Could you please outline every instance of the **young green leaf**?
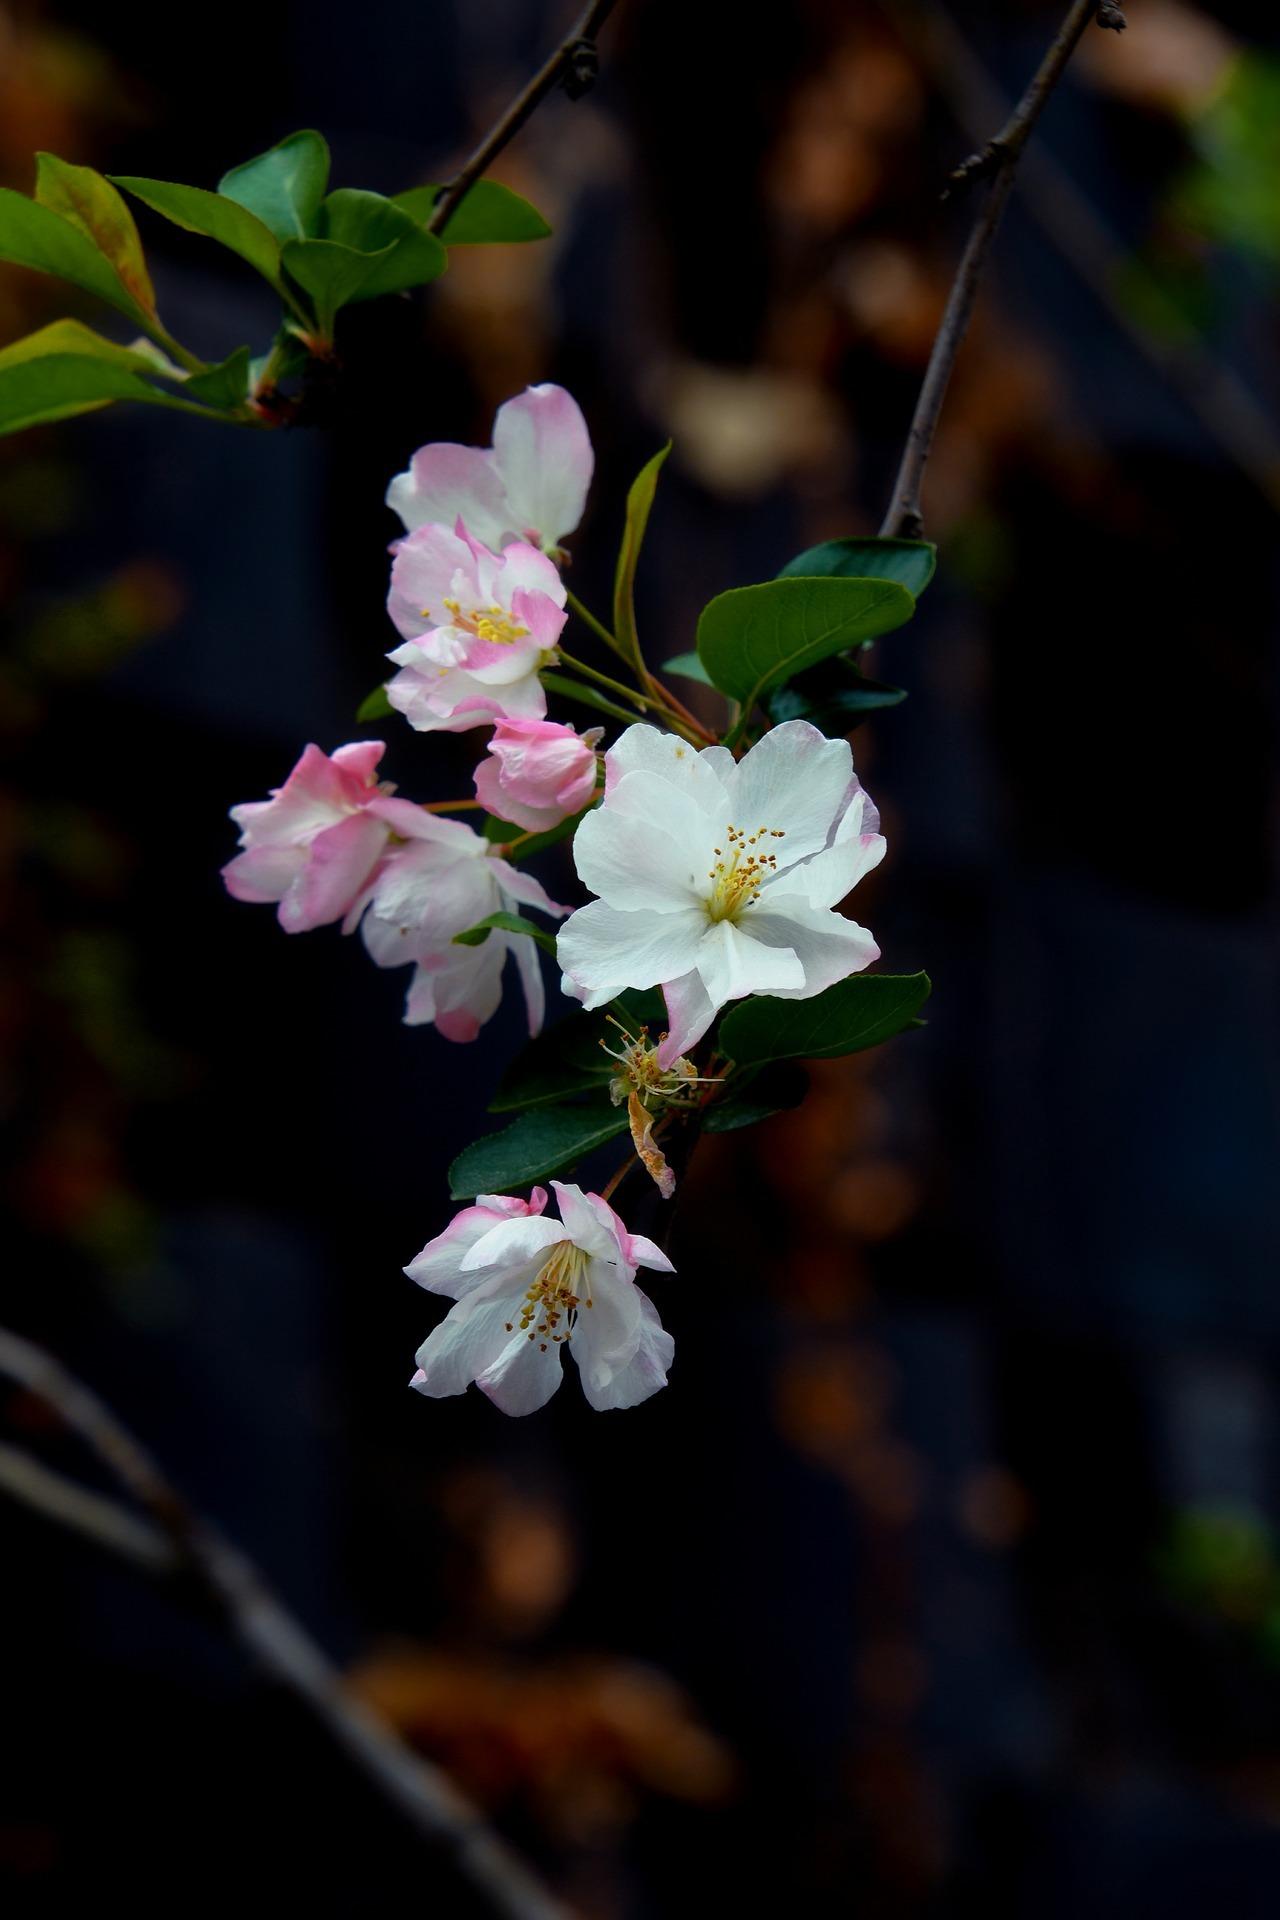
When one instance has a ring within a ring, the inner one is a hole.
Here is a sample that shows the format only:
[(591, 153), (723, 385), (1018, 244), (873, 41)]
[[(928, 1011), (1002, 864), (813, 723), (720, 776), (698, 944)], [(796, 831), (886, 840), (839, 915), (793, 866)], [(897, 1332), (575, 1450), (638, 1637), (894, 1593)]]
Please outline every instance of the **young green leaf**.
[(624, 531), (616, 569), (613, 602), (614, 634), (622, 654), (643, 680), (643, 662), (636, 625), (634, 603), (634, 586), (640, 553), (656, 491), (659, 473), (672, 448), (669, 441), (643, 467), (628, 491)]
[(527, 1187), (541, 1179), (569, 1170), (579, 1159), (628, 1130), (627, 1110), (595, 1105), (538, 1108), (521, 1114), (511, 1125), (470, 1145), (453, 1161), (449, 1174), (452, 1199), (472, 1199), (479, 1193), (508, 1191)]
[(56, 322), (0, 351), (0, 435), (97, 410), (120, 398), (195, 413), (205, 410), (152, 385), (143, 375), (157, 372), (151, 357), (116, 345), (74, 321)]
[(875, 579), (793, 578), (730, 590), (714, 598), (699, 617), (697, 651), (714, 685), (741, 703), (744, 719), (769, 691), (834, 653), (860, 645), (907, 622), (914, 610), (914, 598), (896, 582)]
[(157, 318), (155, 295), (135, 223), (127, 205), (111, 183), (93, 168), (73, 165), (48, 152), (38, 152), (35, 199), (81, 232), (106, 259), (127, 295), (152, 322)]
[(377, 268), (387, 265), (396, 250), (396, 243), (391, 243), (376, 253), (364, 253), (332, 241), (320, 239), (287, 240), (282, 249), (282, 263), (289, 280), (301, 289), (313, 307), (320, 330), (326, 338), (330, 336), (337, 310), (360, 296), (362, 287), (370, 280)]
[(248, 395), (250, 382), (251, 350), (247, 345), (237, 349), (224, 361), (188, 378), (183, 384), (183, 391), (189, 397), (217, 410), (230, 411), (242, 406)]
[(135, 325), (144, 328), (154, 324), (152, 314), (138, 303), (106, 256), (82, 229), (48, 207), (13, 190), (0, 188), (0, 258), (62, 279), (98, 297), (127, 316)]
[(790, 1000), (757, 996), (736, 1003), (721, 1021), (717, 1043), (720, 1051), (743, 1067), (774, 1060), (832, 1058), (873, 1047), (911, 1025), (931, 989), (928, 975), (922, 972), (907, 976), (864, 974), (851, 976), (809, 1000)]
[(330, 162), (329, 149), (322, 135), (313, 130), (303, 130), (287, 137), (266, 152), (228, 171), (219, 182), (218, 193), (255, 215), (282, 242), (312, 235), (327, 185)]
[[(549, 237), (552, 230), (543, 217), (527, 200), (494, 180), (481, 179), (474, 184), (446, 224), (440, 238), (446, 246), (523, 242)], [(426, 223), (444, 187), (436, 184), (414, 188), (394, 196), (395, 202), (418, 223)]]
[(253, 213), (233, 199), (192, 186), (134, 176), (110, 176), (117, 185), (180, 228), (210, 238), (239, 255), (277, 290), (281, 289), (280, 266), (280, 242), (274, 233)]
[(556, 946), (554, 935), (518, 914), (506, 911), (498, 911), (453, 937), (453, 943), (469, 946), (482, 945), (494, 929), (530, 937), (546, 951), (554, 955)]
[(316, 235), (368, 256), (376, 256), (355, 292), (347, 295), (343, 304), (367, 300), (431, 281), (447, 268), (449, 254), (440, 240), (426, 232), (399, 205), (379, 194), (342, 188), (328, 195), (320, 208)]
[(380, 685), (367, 695), (358, 708), (355, 717), (358, 723), (370, 723), (388, 716), (395, 712), (388, 698), (385, 685)]
[(674, 674), (708, 686), (713, 684), (704, 666), (696, 653), (684, 653), (666, 661), (661, 669), (664, 674)]
[(917, 598), (929, 584), (935, 569), (937, 548), (930, 542), (868, 537), (830, 540), (801, 553), (780, 570), (779, 578), (804, 577), (832, 577), (885, 578), (896, 581)]

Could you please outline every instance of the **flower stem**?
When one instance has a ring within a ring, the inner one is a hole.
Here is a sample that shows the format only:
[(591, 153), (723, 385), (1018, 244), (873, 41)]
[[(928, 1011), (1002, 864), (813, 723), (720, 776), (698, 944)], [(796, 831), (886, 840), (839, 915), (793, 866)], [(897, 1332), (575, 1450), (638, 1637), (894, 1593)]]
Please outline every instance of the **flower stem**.
[(630, 665), (634, 664), (630, 659), (625, 649), (612, 632), (585, 605), (572, 591), (566, 589), (566, 600), (568, 608), (602, 641)]
[(468, 810), (484, 810), (482, 802), (475, 798), (440, 801), (432, 803), (421, 803), (421, 810), (435, 814), (446, 814), (452, 812)]
[(605, 687), (622, 698), (630, 701), (642, 710), (657, 704), (646, 696), (629, 688), (624, 684), (570, 655), (558, 646), (556, 650), (561, 663), (580, 675)]

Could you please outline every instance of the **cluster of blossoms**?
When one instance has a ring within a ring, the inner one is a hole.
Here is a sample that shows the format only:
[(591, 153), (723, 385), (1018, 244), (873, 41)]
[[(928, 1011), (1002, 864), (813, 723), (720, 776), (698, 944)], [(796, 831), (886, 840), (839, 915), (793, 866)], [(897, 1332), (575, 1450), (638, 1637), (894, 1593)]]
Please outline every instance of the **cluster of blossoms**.
[[(312, 744), (270, 799), (232, 808), (242, 847), (223, 874), (237, 899), (273, 903), (290, 934), (340, 922), (383, 968), (413, 964), (404, 1019), (470, 1042), (498, 1008), (508, 953), (517, 966), (532, 1035), (541, 1029), (546, 1003), (537, 942), (499, 923), (474, 945), (457, 937), (524, 906), (562, 923), (556, 946), (562, 990), (589, 1010), (607, 1009), (627, 989), (661, 988), (669, 1022), (656, 1045), (624, 1028), (611, 1094), (627, 1104), (636, 1155), (668, 1198), (675, 1180), (654, 1134), (666, 1114), (697, 1103), (708, 1080), (689, 1058), (726, 1004), (751, 994), (806, 1000), (879, 957), (872, 936), (835, 909), (886, 851), (875, 810), (854, 774), (850, 746), (797, 719), (770, 729), (740, 757), (683, 726), (630, 725), (601, 756), (601, 728), (582, 733), (547, 717), (542, 671), (562, 661), (558, 645), (568, 614), (561, 542), (579, 525), (593, 468), (592, 447), (578, 406), (560, 387), (537, 386), (499, 408), (490, 450), (435, 443), (420, 450), (386, 495), (406, 530), (394, 546), (388, 611), (401, 636), (386, 697), (418, 733), (490, 729), (471, 801), (417, 805), (377, 778), (384, 743), (366, 740), (326, 754)], [(635, 1279), (637, 1266), (673, 1270), (652, 1241), (630, 1234), (604, 1197), (553, 1181), (561, 1218), (549, 1218), (541, 1187), (527, 1200), (481, 1195), (406, 1270), (456, 1303), (420, 1351), (413, 1385), (429, 1396), (457, 1393), (473, 1380), (508, 1414), (540, 1407), (559, 1384), (562, 1346), (572, 1346), (588, 1401), (597, 1408), (634, 1405), (664, 1385), (673, 1345)], [(523, 841), (574, 820), (573, 865), (591, 900), (571, 912), (514, 862)], [(445, 815), (477, 805), (521, 832), (496, 841)]]

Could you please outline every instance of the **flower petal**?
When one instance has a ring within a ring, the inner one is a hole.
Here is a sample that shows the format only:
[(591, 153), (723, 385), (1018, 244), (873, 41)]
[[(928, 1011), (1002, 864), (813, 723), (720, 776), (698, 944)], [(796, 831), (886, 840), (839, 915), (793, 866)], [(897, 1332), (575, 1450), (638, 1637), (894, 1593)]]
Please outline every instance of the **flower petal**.
[(494, 425), (494, 457), (505, 486), (510, 517), (518, 531), (538, 534), (543, 545), (554, 545), (577, 527), (583, 512), (594, 463), (589, 434), (581, 411), (570, 395), (558, 385), (535, 385), (499, 408)]
[(624, 1363), (593, 1364), (594, 1358), (589, 1348), (582, 1352), (576, 1331), (570, 1349), (578, 1363), (585, 1397), (593, 1408), (600, 1411), (625, 1408), (639, 1404), (667, 1384), (667, 1372), (674, 1357), (674, 1339), (662, 1326), (656, 1309), (641, 1289), (633, 1288), (640, 1314), (636, 1347)]
[(535, 1188), (527, 1202), (515, 1196), (481, 1195), (472, 1205), (461, 1210), (441, 1233), (429, 1242), (403, 1271), (423, 1288), (457, 1299), (470, 1291), (486, 1277), (464, 1273), (462, 1262), (468, 1251), (497, 1224), (506, 1219), (532, 1217), (541, 1214), (547, 1202), (544, 1189)]
[(520, 1417), (538, 1410), (553, 1396), (562, 1379), (561, 1344), (537, 1339), (517, 1332), (500, 1354), (476, 1379), (476, 1383), (501, 1411), (513, 1417)]
[(432, 443), (416, 451), (407, 470), (394, 478), (387, 489), (386, 504), (399, 517), (410, 534), (432, 521), (451, 527), (461, 517), (476, 537), (490, 547), (498, 548), (507, 529), (505, 491), (492, 452), (451, 443)]
[(628, 774), (642, 772), (656, 775), (690, 797), (714, 823), (717, 832), (732, 815), (726, 812), (728, 801), (724, 776), (725, 762), (731, 771), (737, 765), (726, 749), (716, 748), (698, 752), (680, 737), (648, 725), (636, 724), (626, 729), (605, 755), (606, 792), (612, 802), (613, 791)]
[(422, 1377), (413, 1383), (419, 1391), (433, 1398), (462, 1393), (473, 1379), (496, 1362), (513, 1340), (507, 1326), (516, 1320), (519, 1295), (512, 1290), (505, 1275), (487, 1276), (484, 1284), (454, 1306), (417, 1352), (416, 1358)]
[(658, 1047), (658, 1064), (665, 1069), (671, 1068), (679, 1057), (693, 1047), (704, 1035), (712, 1023), (718, 1009), (710, 997), (698, 971), (694, 969), (680, 977), (661, 983), (667, 1010), (670, 1031)]
[(767, 945), (751, 937), (747, 930), (726, 920), (711, 926), (699, 949), (697, 967), (710, 998), (718, 1006), (749, 994), (805, 987), (805, 971), (797, 955), (789, 950)]
[(790, 999), (807, 999), (854, 973), (866, 968), (879, 958), (880, 950), (871, 933), (856, 923), (830, 910), (811, 907), (797, 896), (780, 903), (776, 910), (763, 904), (750, 916), (749, 925), (753, 941), (796, 956), (803, 969), (803, 985), (758, 986), (752, 990)]
[(626, 987), (644, 988), (680, 977), (697, 964), (700, 947), (709, 927), (704, 911), (694, 907), (678, 913), (624, 913), (598, 899), (575, 912), (563, 925), (557, 941), (557, 959), (581, 993), (582, 1003), (590, 1009), (602, 1005)]
[(388, 827), (379, 819), (362, 810), (322, 832), (311, 842), (306, 863), (279, 904), (278, 918), (285, 931), (292, 933), (310, 930), (343, 918), (366, 884), (388, 841)]
[(627, 774), (602, 806), (586, 816), (572, 841), (576, 871), (586, 888), (625, 912), (649, 908), (663, 914), (686, 909), (703, 900), (711, 887), (707, 876), (712, 859), (715, 829), (704, 814), (685, 794), (649, 772)]
[(826, 846), (846, 802), (852, 778), (852, 754), (847, 740), (830, 740), (806, 721), (792, 720), (772, 729), (745, 755), (727, 781), (734, 824), (749, 833), (760, 827), (783, 832), (784, 837), (772, 844), (781, 870)]

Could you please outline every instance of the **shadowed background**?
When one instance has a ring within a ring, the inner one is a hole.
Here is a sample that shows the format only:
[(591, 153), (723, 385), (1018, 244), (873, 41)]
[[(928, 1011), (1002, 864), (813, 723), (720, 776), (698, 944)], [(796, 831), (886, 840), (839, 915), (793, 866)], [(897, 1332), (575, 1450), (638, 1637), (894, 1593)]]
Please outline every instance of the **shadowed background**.
[[(1278, 1114), (1274, 820), (1280, 49), (1266, 10), (1135, 0), (1128, 35), (1090, 34), (1039, 128), (945, 412), (924, 499), (941, 566), (912, 626), (878, 644), (871, 669), (911, 697), (853, 735), (856, 765), (884, 813), (890, 857), (856, 899), (892, 970), (934, 975), (929, 1027), (872, 1054), (818, 1065), (803, 1109), (699, 1150), (655, 1299), (678, 1344), (670, 1390), (628, 1414), (592, 1416), (572, 1379), (542, 1415), (508, 1423), (481, 1398), (427, 1403), (405, 1385), (437, 1307), (399, 1269), (448, 1218), (446, 1163), (473, 1136), (520, 1025), (513, 1001), (468, 1049), (398, 1024), (406, 975), (381, 973), (332, 929), (298, 940), (221, 891), (231, 805), (278, 785), (307, 739), (332, 750), (385, 670), (386, 480), (428, 438), (485, 443), (494, 406), (531, 380), (562, 380), (587, 411), (599, 462), (573, 585), (605, 606), (627, 483), (672, 438), (642, 566), (639, 623), (652, 661), (687, 650), (700, 605), (829, 535), (876, 531), (967, 216), (938, 199), (978, 86), (1018, 91), (1058, 22), (1056, 6), (805, 0), (764, 19), (724, 4), (633, 0), (606, 33), (598, 91), (547, 105), (496, 171), (548, 214), (552, 242), (458, 253), (438, 287), (348, 312), (328, 425), (262, 436), (122, 410), (0, 442), (1, 1110), (6, 1131), (6, 1317), (93, 1380), (403, 1731), (444, 1764), (592, 1920), (790, 1905), (807, 1914), (1021, 1917), (1271, 1915), (1280, 1868), (1280, 1542), (1277, 1538)], [(24, 1913), (107, 1891), (150, 1913), (195, 1887), (320, 1903), (423, 1898), (465, 1916), (468, 1898), (205, 1622), (6, 1507), (0, 1889)], [(53, 3), (0, 9), (0, 171), (26, 191), (37, 146), (101, 168), (203, 183), (302, 124), (326, 131), (337, 183), (392, 191), (442, 175), (565, 26), (535, 1), (250, 7), (229, 0), (197, 58), (156, 12)], [(235, 260), (139, 213), (168, 325), (214, 359), (272, 324)], [(467, 792), (476, 737), (422, 741), (392, 721), (386, 769), (418, 798)], [(0, 341), (66, 311), (61, 288), (0, 270)], [(5, 1425), (41, 1448), (34, 1410), (13, 1399)], [(579, 897), (555, 853), (539, 869), (559, 898)]]

